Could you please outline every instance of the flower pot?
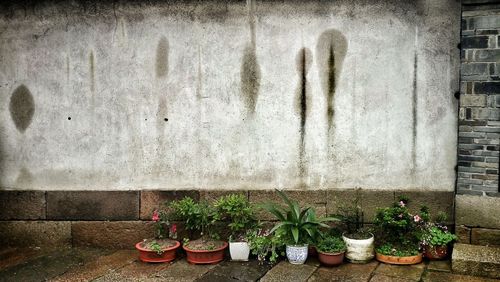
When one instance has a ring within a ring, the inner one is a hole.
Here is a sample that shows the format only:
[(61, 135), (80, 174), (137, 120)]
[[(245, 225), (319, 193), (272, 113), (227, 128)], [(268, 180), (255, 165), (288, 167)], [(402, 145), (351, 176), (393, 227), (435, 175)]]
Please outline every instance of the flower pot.
[(417, 264), (422, 262), (422, 254), (420, 254), (413, 256), (406, 256), (402, 257), (398, 256), (393, 256), (385, 255), (378, 253), (376, 253), (376, 259), (381, 262), (389, 264), (402, 265), (406, 265)]
[(371, 238), (365, 239), (353, 239), (348, 237), (347, 238), (345, 232), (342, 237), (347, 246), (346, 255), (345, 255), (348, 260), (353, 263), (366, 263), (372, 260), (374, 256), (374, 237), (371, 233)]
[(150, 250), (144, 247), (144, 242), (140, 242), (135, 245), (136, 248), (139, 252), (139, 259), (144, 262), (150, 262), (155, 263), (168, 262), (173, 261), (176, 257), (176, 251), (180, 246), (180, 242), (174, 240), (170, 240), (175, 242), (175, 245), (171, 247), (165, 248), (161, 254), (159, 254), (155, 251)]
[(219, 262), (224, 259), (224, 251), (228, 246), (228, 242), (223, 242), (223, 246), (212, 250), (192, 250), (183, 244), (183, 248), (186, 252), (186, 258), (189, 263), (196, 264), (214, 264)]
[(248, 243), (246, 242), (230, 242), (229, 245), (229, 249), (232, 262), (233, 261), (248, 261), (250, 252), (250, 248)]
[(446, 258), (448, 254), (448, 246), (446, 245), (442, 245), (444, 246), (425, 246), (424, 249), (424, 256), (431, 260), (441, 260)]
[(287, 258), (291, 264), (304, 264), (307, 258), (308, 254), (308, 245), (286, 245), (286, 254)]
[(337, 253), (327, 253), (319, 251), (318, 252), (318, 258), (320, 262), (321, 263), (326, 266), (334, 266), (342, 264), (344, 258), (345, 252)]
[(309, 245), (308, 250), (308, 256), (312, 257), (316, 257), (318, 256), (318, 252), (315, 246), (311, 245)]

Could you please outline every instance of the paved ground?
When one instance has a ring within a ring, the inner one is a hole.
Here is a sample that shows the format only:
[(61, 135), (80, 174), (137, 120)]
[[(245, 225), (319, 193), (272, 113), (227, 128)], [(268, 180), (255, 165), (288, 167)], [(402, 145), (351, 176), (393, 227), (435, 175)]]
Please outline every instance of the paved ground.
[(450, 272), (450, 265), (449, 261), (435, 262), (428, 262), (412, 266), (394, 266), (382, 264), (375, 261), (364, 265), (359, 265), (347, 263), (341, 266), (330, 268), (320, 266), (316, 260), (310, 259), (305, 265), (292, 265), (284, 260), (273, 267), (260, 265), (254, 260), (246, 263), (241, 263), (226, 261), (216, 265), (191, 265), (181, 258), (172, 263), (166, 264), (148, 264), (138, 261), (136, 251), (130, 250), (120, 250), (116, 251), (82, 248), (47, 250), (36, 249), (8, 249), (0, 251), (0, 281), (130, 281), (281, 281), (408, 281), (498, 281), (489, 279), (452, 274)]

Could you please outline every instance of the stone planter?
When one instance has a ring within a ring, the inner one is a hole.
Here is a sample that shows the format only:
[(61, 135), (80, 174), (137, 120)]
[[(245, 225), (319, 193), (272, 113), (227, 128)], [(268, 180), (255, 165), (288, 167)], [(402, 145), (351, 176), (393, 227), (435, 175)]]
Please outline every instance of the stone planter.
[(308, 254), (308, 245), (287, 245), (286, 248), (286, 254), (287, 258), (291, 264), (304, 264), (307, 258)]
[(353, 239), (345, 236), (347, 235), (343, 233), (342, 237), (347, 247), (346, 253), (346, 257), (350, 262), (355, 263), (366, 263), (372, 260), (375, 256), (374, 251), (374, 237), (371, 233), (371, 238), (367, 239)]
[(229, 249), (232, 262), (233, 261), (248, 261), (250, 252), (250, 248), (248, 243), (246, 242), (230, 242), (229, 245)]

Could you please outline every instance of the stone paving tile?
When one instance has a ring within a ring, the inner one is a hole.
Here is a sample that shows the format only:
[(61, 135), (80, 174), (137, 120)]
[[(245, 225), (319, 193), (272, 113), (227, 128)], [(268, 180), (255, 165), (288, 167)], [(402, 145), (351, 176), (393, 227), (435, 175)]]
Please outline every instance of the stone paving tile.
[(493, 281), (498, 282), (499, 280), (488, 278), (486, 278), (471, 276), (456, 274), (449, 273), (445, 272), (440, 272), (428, 271), (423, 275), (422, 280), (424, 282), (495, 282)]
[(312, 275), (308, 281), (343, 281), (364, 282), (369, 281), (371, 274), (375, 270), (379, 263), (377, 261), (373, 261), (366, 264), (359, 264), (345, 263), (339, 266), (333, 267), (319, 267), (316, 272)]
[(131, 263), (124, 266), (124, 267), (108, 271), (105, 275), (102, 276), (92, 281), (96, 282), (126, 281), (145, 281), (154, 280), (158, 273), (165, 270), (174, 263), (146, 263), (141, 261), (137, 259)]
[(52, 279), (64, 273), (70, 269), (82, 265), (91, 260), (106, 253), (106, 251), (93, 249), (61, 249), (43, 256), (9, 268), (3, 271), (0, 271), (0, 281), (43, 281)]
[(236, 262), (226, 261), (221, 263), (200, 278), (195, 281), (202, 282), (208, 282), (215, 281), (213, 282), (232, 281), (257, 281), (267, 273), (271, 267), (270, 265), (266, 264), (261, 265), (257, 260), (251, 260), (248, 262)]
[(427, 268), (428, 270), (437, 271), (451, 272), (451, 261), (449, 260), (441, 260), (443, 261), (437, 260), (433, 260), (435, 261), (429, 261)]
[(281, 281), (285, 282), (296, 281), (307, 281), (310, 276), (315, 272), (319, 265), (318, 260), (307, 260), (306, 264), (298, 265), (293, 265), (286, 261), (282, 261), (275, 266), (270, 270), (261, 278), (260, 282), (277, 282)]
[(388, 276), (409, 279), (415, 281), (419, 281), (425, 268), (425, 263), (421, 263), (416, 265), (393, 265), (381, 263), (374, 271), (376, 274), (380, 274)]
[(415, 280), (398, 277), (393, 277), (382, 274), (376, 274), (368, 281), (373, 282), (411, 282)]
[(25, 262), (38, 257), (45, 253), (39, 248), (10, 248), (3, 250), (0, 254), (0, 270), (3, 270)]
[(111, 254), (95, 258), (82, 266), (78, 266), (69, 270), (62, 275), (55, 278), (53, 281), (61, 282), (66, 281), (88, 281), (94, 279), (103, 275), (110, 270), (118, 268), (131, 263), (137, 258), (137, 251), (133, 250), (120, 250)]
[(194, 265), (189, 263), (184, 259), (176, 261), (166, 269), (157, 273), (154, 280), (152, 278), (151, 281), (170, 281), (175, 282), (194, 281), (199, 278), (212, 269), (216, 267), (216, 265)]

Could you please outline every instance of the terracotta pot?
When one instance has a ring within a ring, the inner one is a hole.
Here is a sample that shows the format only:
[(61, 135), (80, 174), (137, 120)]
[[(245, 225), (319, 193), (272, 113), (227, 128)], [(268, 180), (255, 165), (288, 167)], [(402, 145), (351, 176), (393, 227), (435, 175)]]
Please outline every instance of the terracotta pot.
[(402, 265), (406, 265), (417, 264), (422, 262), (422, 254), (419, 254), (415, 256), (406, 256), (402, 257), (396, 256), (390, 256), (377, 253), (376, 254), (376, 259), (381, 262), (389, 264)]
[(342, 264), (342, 263), (344, 259), (345, 252), (339, 253), (327, 253), (319, 251), (318, 252), (318, 258), (321, 263), (326, 266), (334, 266)]
[(136, 249), (139, 250), (139, 259), (144, 262), (159, 263), (165, 262), (169, 262), (175, 260), (176, 256), (176, 251), (180, 246), (180, 242), (176, 241), (175, 240), (175, 245), (171, 247), (164, 249), (162, 254), (159, 255), (156, 251), (152, 251), (148, 249), (142, 247), (141, 244), (144, 242), (140, 242), (135, 245)]
[(448, 246), (446, 245), (442, 246), (425, 246), (424, 251), (424, 256), (431, 260), (441, 260), (446, 258), (448, 254)]
[(308, 250), (308, 256), (313, 257), (314, 257), (318, 256), (318, 252), (315, 246), (311, 245), (309, 245)]
[(189, 263), (196, 264), (216, 264), (224, 259), (224, 251), (228, 246), (228, 242), (223, 242), (223, 246), (219, 248), (212, 250), (192, 250), (187, 247), (183, 244), (183, 248), (186, 252), (186, 258)]
[(374, 255), (374, 237), (372, 233), (370, 238), (366, 239), (353, 239), (346, 236), (348, 234), (343, 234), (342, 237), (347, 247), (346, 253), (346, 257), (350, 262), (355, 263), (367, 263), (373, 259)]

